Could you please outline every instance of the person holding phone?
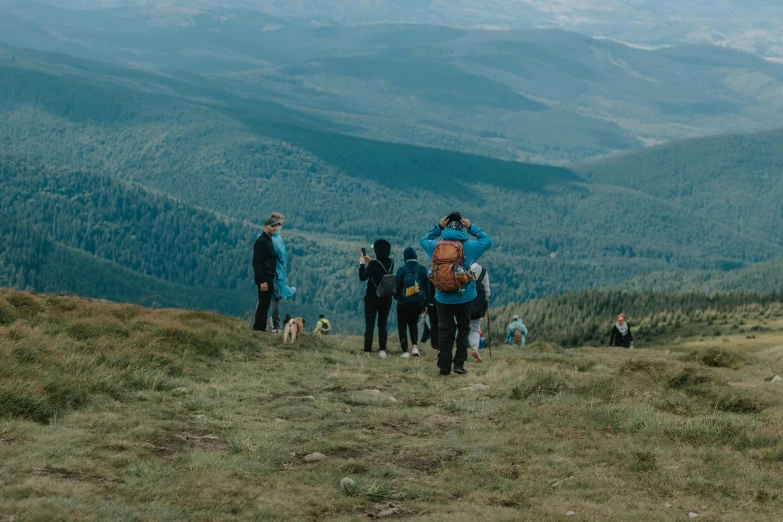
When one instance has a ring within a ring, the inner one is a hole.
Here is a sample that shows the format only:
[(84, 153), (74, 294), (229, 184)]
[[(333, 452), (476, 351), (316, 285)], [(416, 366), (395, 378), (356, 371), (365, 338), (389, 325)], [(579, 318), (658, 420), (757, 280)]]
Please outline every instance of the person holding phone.
[(276, 278), (277, 256), (272, 238), (280, 225), (277, 219), (270, 216), (264, 222), (263, 232), (257, 238), (254, 244), (253, 265), (255, 283), (258, 291), (258, 304), (255, 316), (254, 330), (266, 333), (267, 319), (272, 298), (274, 294), (274, 287)]
[(381, 359), (386, 359), (387, 339), (388, 333), (387, 328), (388, 318), (392, 305), (392, 295), (379, 297), (377, 287), (384, 276), (393, 273), (394, 262), (390, 257), (391, 245), (388, 241), (380, 239), (373, 244), (373, 248), (376, 257), (372, 260), (367, 254), (366, 249), (361, 249), (359, 273), (360, 281), (367, 281), (366, 292), (364, 299), (365, 307), (365, 319), (364, 352), (367, 357), (371, 355), (376, 319), (377, 319), (379, 345), (380, 349), (379, 354)]

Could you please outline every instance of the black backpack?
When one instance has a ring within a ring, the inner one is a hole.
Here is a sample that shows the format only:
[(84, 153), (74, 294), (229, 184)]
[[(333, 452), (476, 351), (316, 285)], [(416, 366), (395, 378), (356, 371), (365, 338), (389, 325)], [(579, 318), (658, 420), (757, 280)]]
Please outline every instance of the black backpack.
[[(380, 281), (376, 286), (376, 295), (379, 297), (390, 297), (395, 295), (397, 290), (397, 280), (396, 276), (393, 272), (394, 268), (394, 261), (392, 260), (390, 268), (382, 277)], [(372, 260), (379, 263), (382, 267), (385, 272), (387, 270), (379, 260)]]
[(476, 290), (477, 294), (473, 301), (471, 301), (471, 320), (477, 320), (483, 318), (486, 313), (488, 305), (487, 300), (486, 293), (483, 285), (483, 281), (486, 277), (487, 269), (483, 268), (481, 273), (476, 282)]
[(413, 271), (408, 267), (403, 276), (401, 294), (398, 299), (398, 302), (402, 305), (425, 305), (425, 293), (420, 284), (419, 266), (418, 263)]

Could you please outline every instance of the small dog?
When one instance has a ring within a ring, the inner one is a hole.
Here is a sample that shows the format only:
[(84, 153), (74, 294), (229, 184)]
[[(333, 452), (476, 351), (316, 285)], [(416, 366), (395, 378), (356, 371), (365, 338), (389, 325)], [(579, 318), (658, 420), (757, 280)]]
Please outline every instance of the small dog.
[(289, 339), (291, 344), (298, 343), (300, 342), (301, 336), (304, 329), (305, 324), (305, 320), (299, 317), (291, 319), (285, 326), (284, 331), (284, 343), (288, 343)]

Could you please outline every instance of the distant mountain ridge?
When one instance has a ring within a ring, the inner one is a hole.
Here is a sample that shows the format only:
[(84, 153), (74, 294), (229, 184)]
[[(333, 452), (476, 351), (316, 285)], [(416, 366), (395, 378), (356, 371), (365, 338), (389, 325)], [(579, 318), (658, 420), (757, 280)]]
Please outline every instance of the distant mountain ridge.
[[(659, 276), (682, 281), (683, 290), (698, 285), (709, 272), (712, 287), (727, 288), (718, 279), (743, 272), (755, 278), (754, 265), (773, 267), (783, 259), (781, 199), (783, 162), (783, 132), (689, 140), (569, 168), (511, 162), (445, 150), (375, 141), (344, 134), (341, 126), (280, 105), (243, 98), (197, 76), (160, 74), (5, 47), (0, 56), (0, 145), (3, 149), (0, 212), (15, 247), (4, 250), (0, 264), (0, 283), (48, 291), (69, 291), (145, 303), (160, 281), (159, 303), (241, 313), (255, 305), (249, 270), (250, 248), (264, 217), (274, 209), (288, 216), (284, 233), (292, 253), (290, 276), (300, 291), (292, 306), (303, 313), (329, 312), (347, 331), (358, 331), (361, 291), (356, 265), (359, 248), (382, 236), (391, 240), (397, 258), (444, 214), (457, 208), (489, 232), (496, 244), (483, 261), (492, 269), (495, 305), (588, 288), (645, 286)], [(778, 279), (767, 279), (771, 291)]]
[(134, 0), (71, 0), (63, 1), (48, 0), (48, 4), (83, 9), (112, 9), (139, 14), (148, 13), (157, 24), (184, 25), (200, 17), (223, 16), (232, 9), (264, 13), (271, 19), (342, 24), (346, 25), (392, 23), (435, 24), (471, 29), (509, 30), (533, 27), (560, 28), (597, 36), (604, 36), (643, 46), (658, 46), (682, 43), (708, 43), (734, 48), (764, 56), (783, 58), (783, 6), (774, 0), (741, 1), (735, 0), (678, 2), (674, 0), (604, 0), (600, 2), (553, 0), (543, 3), (536, 0), (518, 0), (514, 2), (495, 0), (432, 2), (377, 0), (362, 2), (355, 0), (312, 0), (305, 2), (278, 0), (201, 0), (159, 1), (149, 0), (142, 4)]
[[(181, 71), (208, 77), (212, 85), (243, 97), (274, 102), (341, 125), (354, 135), (372, 139), (429, 146), (519, 161), (565, 164), (668, 141), (707, 135), (754, 132), (777, 127), (783, 116), (779, 93), (783, 85), (783, 66), (743, 52), (676, 40), (655, 52), (557, 29), (516, 28), (509, 31), (476, 30), (432, 25), (388, 23), (348, 26), (315, 20), (279, 17), (262, 11), (257, 4), (199, 2), (176, 3), (116, 4), (110, 9), (72, 9), (26, 1), (0, 0), (0, 38), (14, 45), (65, 53), (90, 59), (160, 70), (181, 78)], [(288, 9), (298, 9), (302, 4), (288, 3)]]

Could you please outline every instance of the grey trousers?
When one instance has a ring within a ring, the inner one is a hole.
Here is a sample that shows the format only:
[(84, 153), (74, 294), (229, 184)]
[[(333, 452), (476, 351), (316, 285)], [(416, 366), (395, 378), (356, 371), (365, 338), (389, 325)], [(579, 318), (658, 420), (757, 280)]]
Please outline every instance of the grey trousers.
[(280, 322), (280, 303), (283, 298), (277, 297), (272, 297), (270, 308), (272, 321), (272, 329), (276, 330), (280, 330), (281, 327)]

